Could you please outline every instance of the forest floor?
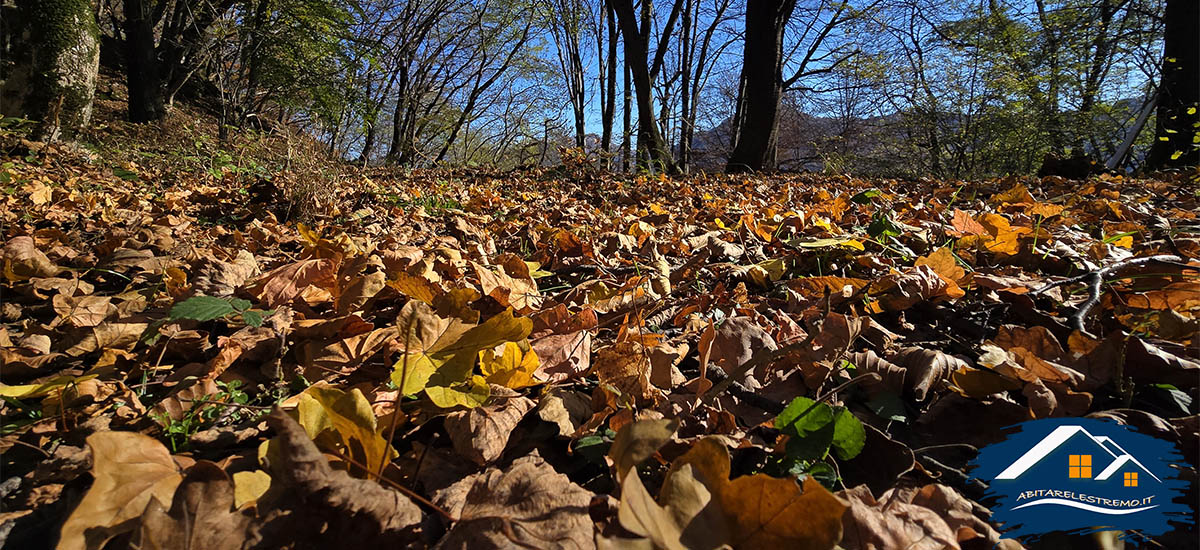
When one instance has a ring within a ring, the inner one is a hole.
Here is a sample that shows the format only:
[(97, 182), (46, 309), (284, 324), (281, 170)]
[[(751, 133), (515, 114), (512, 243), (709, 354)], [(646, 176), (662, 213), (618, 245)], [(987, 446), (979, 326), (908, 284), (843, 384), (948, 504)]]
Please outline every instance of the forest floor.
[[(974, 182), (873, 180), (813, 175), (653, 177), (604, 175), (582, 166), (510, 173), (394, 172), (315, 163), (311, 152), (273, 146), (295, 164), (281, 170), (246, 154), (267, 138), (250, 138), (224, 150), (194, 127), (147, 137), (115, 122), (85, 148), (22, 142), (13, 131), (0, 131), (0, 222), (3, 226), (0, 545), (9, 548), (302, 548), (358, 546), (688, 548), (1018, 548), (989, 517), (986, 483), (970, 477), (967, 464), (1010, 425), (1033, 419), (1086, 416), (1114, 420), (1178, 445), (1195, 515), (1200, 368), (1200, 188), (1193, 177), (1008, 178)], [(1195, 548), (1195, 527), (1178, 523), (1150, 546)]]

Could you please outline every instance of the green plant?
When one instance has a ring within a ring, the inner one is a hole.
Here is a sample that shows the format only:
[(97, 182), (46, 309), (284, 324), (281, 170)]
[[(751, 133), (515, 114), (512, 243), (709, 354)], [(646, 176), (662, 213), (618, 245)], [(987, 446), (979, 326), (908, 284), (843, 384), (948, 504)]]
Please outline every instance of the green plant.
[(254, 408), (247, 406), (250, 400), (249, 395), (240, 389), (241, 382), (236, 380), (227, 383), (217, 381), (219, 391), (206, 397), (204, 401), (194, 401), (178, 420), (165, 411), (153, 416), (163, 427), (163, 435), (171, 447), (173, 452), (188, 448), (190, 437), (200, 431), (221, 423), (234, 424), (246, 419)]
[(239, 315), (247, 325), (255, 327), (262, 326), (265, 317), (273, 314), (274, 310), (250, 309), (251, 301), (230, 297), (226, 298), (206, 296), (194, 296), (176, 304), (168, 312), (167, 317), (156, 322), (150, 324), (142, 335), (141, 340), (144, 344), (153, 345), (160, 335), (159, 330), (166, 323), (179, 320), (192, 320), (202, 322), (223, 318), (232, 315)]
[(206, 296), (195, 296), (176, 304), (172, 307), (168, 314), (168, 321), (184, 319), (199, 321), (208, 321), (236, 314), (240, 315), (246, 324), (255, 327), (261, 326), (265, 316), (273, 314), (275, 310), (266, 310), (250, 309), (251, 301), (237, 298), (225, 298)]
[(838, 459), (849, 460), (858, 455), (865, 445), (866, 432), (860, 421), (844, 407), (836, 407), (804, 397), (797, 397), (775, 418), (775, 427), (788, 436), (784, 454), (773, 456), (766, 469), (774, 475), (810, 475), (830, 487), (837, 479), (836, 471), (825, 460), (831, 454)]

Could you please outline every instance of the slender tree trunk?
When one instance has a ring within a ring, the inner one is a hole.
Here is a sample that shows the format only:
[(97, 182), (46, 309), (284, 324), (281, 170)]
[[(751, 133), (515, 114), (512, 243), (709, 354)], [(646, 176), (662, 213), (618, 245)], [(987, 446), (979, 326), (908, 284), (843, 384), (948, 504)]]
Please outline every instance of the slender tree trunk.
[(1161, 81), (1156, 118), (1156, 138), (1146, 161), (1147, 170), (1200, 165), (1200, 151), (1195, 142), (1197, 131), (1196, 124), (1200, 122), (1200, 45), (1196, 35), (1196, 22), (1200, 20), (1200, 0), (1167, 0), (1165, 12), (1165, 31)]
[[(634, 86), (638, 115), (638, 149), (639, 159), (644, 159), (644, 165), (651, 165), (666, 172), (673, 173), (676, 169), (670, 150), (660, 131), (656, 120), (652, 93), (653, 80), (650, 68), (647, 64), (648, 55), (649, 21), (649, 2), (643, 0), (642, 9), (642, 24), (647, 32), (642, 32), (639, 27), (632, 0), (613, 0), (624, 38), (625, 61), (630, 70)], [(656, 57), (656, 67), (658, 55), (664, 52), (657, 52)]]
[(396, 96), (396, 105), (393, 113), (391, 142), (386, 158), (387, 164), (394, 164), (400, 161), (403, 148), (402, 144), (407, 92), (409, 77), (407, 59), (403, 59), (399, 71), (398, 85)]
[(614, 10), (611, 1), (605, 0), (604, 4), (607, 16), (607, 31), (608, 42), (607, 63), (606, 100), (602, 106), (602, 148), (607, 153), (611, 152), (612, 136), (615, 116), (617, 71), (617, 43), (618, 33)]
[(0, 83), (0, 105), (4, 114), (39, 120), (32, 137), (44, 141), (70, 140), (90, 122), (99, 60), (99, 32), (88, 0), (20, 0), (12, 17), (18, 21), (6, 21), (4, 26), (18, 34), (12, 37), (12, 61), (15, 65)]
[(630, 167), (631, 151), (631, 114), (632, 104), (631, 77), (629, 65), (624, 65), (623, 96), (623, 134), (621, 147), (622, 151), (622, 157), (621, 168), (622, 172), (628, 172)]
[(692, 71), (691, 63), (692, 39), (692, 18), (693, 0), (686, 0), (682, 14), (680, 47), (681, 95), (678, 157), (678, 167), (681, 173), (687, 173), (690, 160), (688, 137), (692, 122), (690, 118), (690, 75)]
[(155, 121), (160, 119), (165, 115), (164, 92), (155, 46), (154, 23), (151, 12), (153, 7), (148, 0), (124, 0), (125, 21), (124, 26), (126, 39), (125, 44), (128, 96), (128, 111), (130, 120), (137, 123)]
[(747, 3), (743, 65), (744, 88), (740, 100), (741, 119), (737, 133), (737, 142), (726, 167), (727, 172), (740, 172), (775, 169), (775, 150), (777, 146), (778, 114), (783, 85), (781, 72), (783, 37), (785, 25), (794, 7), (794, 0), (761, 0)]

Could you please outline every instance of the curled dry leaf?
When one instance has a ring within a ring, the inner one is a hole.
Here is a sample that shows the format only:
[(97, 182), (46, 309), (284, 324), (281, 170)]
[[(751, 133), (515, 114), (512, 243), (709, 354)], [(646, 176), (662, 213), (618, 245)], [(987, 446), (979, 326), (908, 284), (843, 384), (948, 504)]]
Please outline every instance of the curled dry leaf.
[(560, 436), (568, 437), (575, 433), (578, 429), (593, 413), (591, 406), (591, 398), (585, 394), (560, 388), (553, 388), (543, 395), (537, 406), (537, 414), (542, 420), (556, 425)]
[(509, 395), (499, 395), (500, 389), (493, 393), (494, 404), (451, 413), (445, 417), (445, 426), (456, 451), (479, 465), (484, 465), (500, 457), (507, 445), (510, 434), (527, 412), (533, 408), (534, 402), (529, 398), (513, 394)]
[(956, 369), (970, 366), (964, 361), (940, 351), (916, 347), (906, 347), (899, 350), (888, 359), (906, 370), (905, 385), (912, 393), (915, 399), (922, 401), (927, 397), (931, 390), (935, 389)]
[(228, 262), (223, 261), (210, 257), (202, 257), (193, 269), (192, 289), (199, 295), (223, 297), (232, 295), (252, 277), (258, 273), (259, 269), (257, 262), (252, 254), (246, 250), (239, 250), (235, 258)]
[(28, 236), (18, 236), (8, 240), (3, 249), (3, 275), (10, 282), (24, 281), (34, 277), (54, 277), (60, 270), (46, 255), (38, 249), (33, 238)]
[(422, 516), (421, 510), (407, 496), (384, 487), (374, 481), (355, 479), (344, 471), (334, 470), (299, 423), (277, 408), (267, 418), (267, 423), (278, 434), (279, 450), (271, 455), (270, 476), (284, 485), (290, 496), (279, 499), (287, 512), (266, 518), (262, 531), (267, 538), (278, 537), (280, 541), (302, 540), (347, 547), (367, 543), (401, 547), (413, 541)]
[(100, 549), (112, 537), (135, 529), (137, 525), (132, 521), (139, 517), (153, 498), (161, 502), (171, 502), (174, 493), (182, 478), (168, 450), (159, 442), (147, 436), (131, 432), (106, 431), (93, 434), (86, 439), (92, 454), (94, 483), (63, 525), (58, 546), (59, 550)]
[(843, 538), (840, 545), (847, 550), (869, 550), (893, 548), (901, 548), (919, 550), (956, 550), (960, 548), (952, 530), (935, 512), (926, 508), (903, 502), (877, 501), (865, 485), (838, 492), (838, 495), (850, 504), (843, 519)]
[(152, 499), (141, 516), (139, 533), (132, 547), (148, 550), (202, 549), (221, 550), (239, 550), (248, 544), (248, 530), (253, 518), (234, 509), (235, 497), (234, 484), (220, 467), (210, 461), (199, 461), (192, 466), (175, 492), (168, 509), (156, 499)]
[(613, 461), (619, 479), (624, 479), (625, 473), (653, 455), (664, 444), (671, 439), (679, 425), (678, 420), (666, 419), (649, 419), (636, 421), (621, 428), (618, 432), (609, 451), (608, 455)]
[(436, 547), (440, 549), (496, 549), (516, 547), (589, 549), (595, 547), (588, 507), (593, 495), (558, 473), (539, 456), (535, 454), (516, 460), (506, 469), (491, 468), (471, 478), (458, 511), (458, 520)]
[[(768, 352), (776, 350), (778, 347), (772, 336), (760, 327), (749, 317), (736, 317), (727, 320), (717, 328), (709, 357), (713, 364), (723, 367), (727, 373), (735, 372), (738, 368), (750, 361), (756, 352)], [(746, 373), (747, 381), (755, 373)], [(758, 384), (752, 383), (752, 389)]]

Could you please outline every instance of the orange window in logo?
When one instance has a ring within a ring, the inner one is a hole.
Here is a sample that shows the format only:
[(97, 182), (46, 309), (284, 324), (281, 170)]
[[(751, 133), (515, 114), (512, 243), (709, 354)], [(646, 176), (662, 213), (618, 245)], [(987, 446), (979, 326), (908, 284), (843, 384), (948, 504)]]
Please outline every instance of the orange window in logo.
[(1069, 478), (1091, 479), (1092, 475), (1092, 470), (1091, 455), (1069, 455)]
[(1124, 487), (1138, 487), (1138, 472), (1128, 472), (1124, 474)]

